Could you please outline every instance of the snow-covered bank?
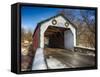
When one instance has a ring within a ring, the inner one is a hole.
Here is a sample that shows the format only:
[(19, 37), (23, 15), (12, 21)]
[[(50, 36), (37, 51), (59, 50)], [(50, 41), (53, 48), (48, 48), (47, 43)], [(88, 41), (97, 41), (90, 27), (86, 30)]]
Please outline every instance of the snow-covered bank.
[(35, 58), (32, 60), (34, 60), (32, 66), (32, 70), (40, 70), (47, 69), (47, 67), (45, 63), (44, 57), (43, 50), (42, 48), (38, 48), (36, 51)]
[[(41, 48), (38, 48), (36, 51), (35, 57), (32, 65), (32, 70), (40, 70), (47, 69), (46, 63), (44, 57), (43, 51), (45, 51)], [(70, 68), (68, 67), (64, 64), (60, 62), (60, 61), (55, 58), (51, 56), (48, 57), (50, 58), (46, 58), (47, 64), (48, 65), (48, 69), (53, 69), (66, 68)]]
[(95, 48), (87, 47), (85, 47), (81, 45), (80, 46), (76, 46), (74, 47), (82, 48), (86, 49), (95, 50)]

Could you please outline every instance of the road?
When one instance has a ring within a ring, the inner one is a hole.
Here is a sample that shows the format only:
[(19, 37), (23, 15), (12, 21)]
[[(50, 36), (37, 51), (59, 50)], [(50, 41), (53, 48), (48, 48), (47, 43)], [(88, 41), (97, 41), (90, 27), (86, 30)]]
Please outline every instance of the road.
[(55, 58), (60, 61), (60, 62), (64, 64), (68, 67), (70, 68), (83, 67), (88, 67), (96, 65), (95, 64), (95, 56), (91, 56), (87, 55), (77, 52), (75, 52), (63, 49), (58, 49), (54, 48), (56, 49), (50, 48), (46, 48), (44, 49), (46, 58), (49, 58), (47, 57), (51, 56)]

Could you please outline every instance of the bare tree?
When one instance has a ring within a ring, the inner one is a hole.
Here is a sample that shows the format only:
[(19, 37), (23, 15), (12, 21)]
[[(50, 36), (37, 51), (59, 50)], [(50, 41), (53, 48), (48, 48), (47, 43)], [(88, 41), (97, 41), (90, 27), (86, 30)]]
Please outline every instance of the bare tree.
[(63, 14), (67, 19), (77, 27), (77, 43), (80, 44), (80, 43), (82, 44), (85, 43), (83, 44), (87, 46), (88, 44), (88, 47), (95, 47), (95, 11), (87, 10), (83, 10), (69, 9), (63, 9), (65, 10), (60, 10), (59, 13)]

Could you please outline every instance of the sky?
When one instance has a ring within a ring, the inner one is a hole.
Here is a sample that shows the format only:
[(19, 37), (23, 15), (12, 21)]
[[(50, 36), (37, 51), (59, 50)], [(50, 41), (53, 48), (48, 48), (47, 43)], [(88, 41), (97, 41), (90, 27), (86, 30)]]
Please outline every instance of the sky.
[(39, 7), (35, 7), (27, 6), (23, 6), (21, 9), (21, 21), (22, 27), (28, 30), (29, 29), (30, 29), (34, 31), (34, 30), (37, 25), (37, 23), (38, 23), (51, 17), (57, 15), (57, 14), (60, 9), (58, 8), (53, 8)]
[[(26, 30), (31, 30), (33, 33), (35, 28), (36, 28), (37, 24), (38, 23), (49, 18), (58, 14), (60, 10), (61, 11), (63, 9), (59, 8), (52, 8), (48, 7), (50, 8), (46, 7), (38, 7), (26, 6), (22, 6), (21, 9), (21, 21), (22, 27)], [(73, 16), (80, 17), (79, 14), (79, 9), (77, 10), (78, 9), (75, 9), (71, 11), (75, 11), (72, 13), (76, 14)], [(91, 18), (92, 17), (93, 19), (94, 14), (93, 16), (88, 16)], [(86, 12), (85, 14), (87, 14)]]

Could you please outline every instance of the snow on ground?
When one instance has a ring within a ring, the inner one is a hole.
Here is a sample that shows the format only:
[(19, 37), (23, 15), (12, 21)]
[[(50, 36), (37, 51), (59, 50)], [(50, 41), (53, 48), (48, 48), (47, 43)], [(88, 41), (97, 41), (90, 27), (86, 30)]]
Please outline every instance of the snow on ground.
[(47, 69), (47, 68), (44, 58), (43, 49), (42, 48), (38, 48), (36, 51), (35, 57), (34, 57), (32, 65), (32, 70), (40, 70)]
[(47, 62), (49, 69), (54, 69), (65, 68), (69, 68), (64, 64), (60, 62), (60, 61), (55, 58), (51, 57), (53, 56), (48, 56), (50, 57), (47, 59)]
[[(95, 48), (91, 48), (79, 46), (75, 46), (78, 47), (74, 50), (76, 50), (78, 54), (91, 56), (95, 56), (95, 52), (94, 54)], [(88, 51), (88, 49), (89, 49), (89, 50)]]
[[(33, 61), (32, 68), (32, 70), (40, 70), (47, 69), (46, 63), (44, 59), (43, 49), (42, 48), (38, 48), (36, 51), (35, 57)], [(60, 61), (55, 58), (52, 57), (52, 56), (48, 56), (50, 57), (46, 59), (48, 67), (50, 68), (48, 69), (54, 69), (65, 68), (69, 68), (64, 64), (60, 62)]]
[(28, 54), (28, 48), (24, 47), (22, 47), (21, 52), (21, 54), (25, 56), (26, 55)]
[(74, 47), (85, 48), (86, 49), (95, 50), (95, 48), (87, 47), (85, 47), (81, 45), (77, 46)]

